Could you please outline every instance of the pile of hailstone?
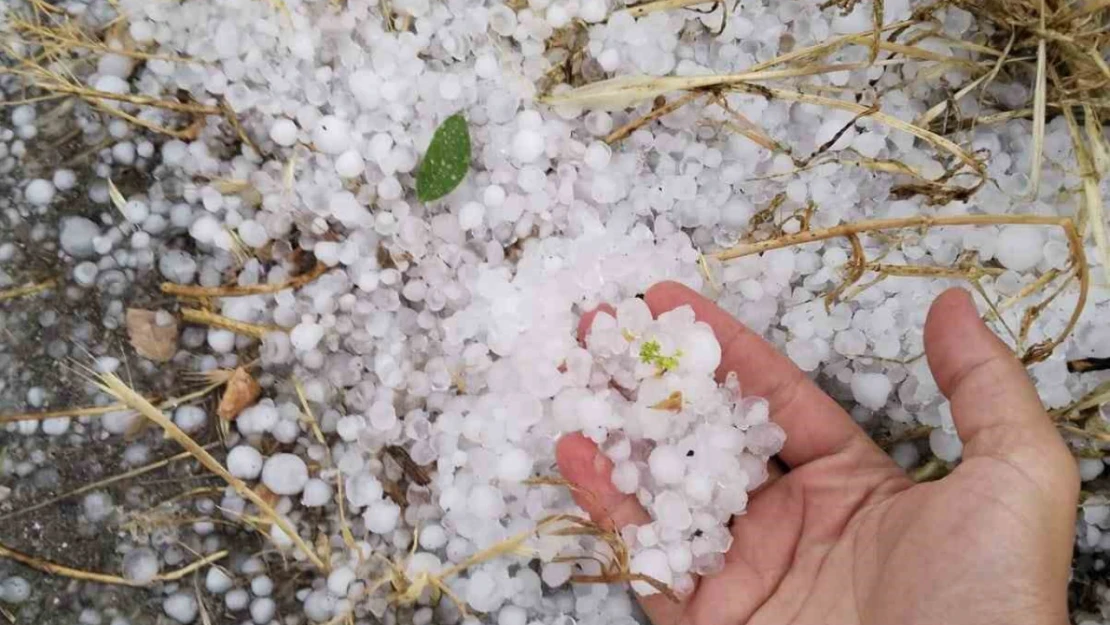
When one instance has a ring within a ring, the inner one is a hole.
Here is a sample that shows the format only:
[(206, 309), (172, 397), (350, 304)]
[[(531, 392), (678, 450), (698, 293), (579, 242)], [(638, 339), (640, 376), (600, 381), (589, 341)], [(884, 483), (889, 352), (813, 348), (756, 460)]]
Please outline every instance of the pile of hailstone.
[[(680, 307), (653, 320), (646, 304), (640, 299), (629, 299), (617, 306), (615, 319), (603, 313), (596, 316), (586, 344), (594, 360), (593, 383), (608, 384), (610, 389), (580, 396), (575, 409), (562, 415), (596, 442), (603, 444), (608, 457), (615, 463), (611, 478), (618, 491), (636, 494), (641, 504), (651, 513), (654, 522), (625, 531), (633, 550), (633, 572), (647, 574), (669, 585), (687, 573), (711, 574), (723, 567), (723, 555), (732, 543), (727, 521), (746, 510), (747, 493), (766, 480), (766, 460), (781, 449), (786, 433), (769, 419), (769, 404), (760, 397), (740, 397), (740, 386), (732, 373), (721, 388), (713, 378), (721, 357), (721, 349), (710, 327), (696, 320), (690, 307)], [(651, 593), (654, 589), (642, 582), (633, 585), (638, 592)]]

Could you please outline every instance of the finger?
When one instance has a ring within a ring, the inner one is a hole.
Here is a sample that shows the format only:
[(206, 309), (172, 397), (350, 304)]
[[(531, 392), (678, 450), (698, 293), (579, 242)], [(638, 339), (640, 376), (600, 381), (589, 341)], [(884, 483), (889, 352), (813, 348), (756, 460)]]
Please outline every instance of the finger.
[[(556, 448), (556, 461), (561, 475), (573, 485), (572, 493), (577, 504), (586, 511), (594, 522), (606, 529), (618, 531), (627, 525), (642, 525), (651, 522), (651, 518), (633, 494), (625, 494), (616, 489), (611, 480), (613, 462), (600, 451), (594, 442), (582, 435), (577, 433), (564, 436), (558, 441)], [(687, 600), (674, 603), (661, 594), (636, 597), (654, 625), (668, 625), (677, 623)]]
[(711, 326), (721, 346), (722, 356), (717, 375), (722, 381), (729, 371), (736, 372), (743, 394), (762, 397), (768, 400), (772, 418), (788, 434), (780, 457), (790, 467), (795, 468), (818, 459), (849, 451), (869, 456), (876, 461), (889, 461), (883, 453), (838, 404), (822, 391), (785, 356), (718, 306), (685, 286), (674, 282), (662, 282), (648, 290), (644, 298), (655, 316), (686, 304), (692, 308), (697, 319)]
[(965, 446), (964, 459), (979, 455), (1010, 457), (1016, 453), (1052, 453), (1054, 458), (1066, 449), (1045, 412), (1035, 388), (1022, 364), (1006, 345), (982, 322), (969, 292), (955, 287), (941, 294), (930, 308), (924, 331), (926, 354), (931, 371), (941, 392), (950, 400), (953, 418), (959, 436)]

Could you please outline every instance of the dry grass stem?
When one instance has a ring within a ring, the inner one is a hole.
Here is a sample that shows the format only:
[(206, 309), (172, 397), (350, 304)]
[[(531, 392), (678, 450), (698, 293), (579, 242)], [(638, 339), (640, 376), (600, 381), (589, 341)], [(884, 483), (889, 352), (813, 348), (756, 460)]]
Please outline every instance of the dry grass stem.
[(33, 295), (55, 288), (58, 282), (54, 279), (50, 279), (45, 281), (7, 289), (0, 290), (0, 302)]
[(260, 340), (267, 334), (271, 332), (287, 332), (284, 328), (276, 326), (254, 324), (240, 321), (216, 314), (211, 311), (200, 309), (185, 308), (181, 310), (182, 317), (185, 322), (215, 327), (232, 331), (232, 332)]
[[(109, 413), (129, 409), (126, 404), (115, 403), (103, 406), (61, 409), (52, 411), (0, 415), (0, 425), (23, 421), (42, 421), (55, 418), (66, 417), (99, 416)], [(180, 396), (166, 399), (159, 404), (159, 409), (166, 410), (201, 398), (224, 384), (221, 380), (210, 384), (196, 391)], [(147, 398), (147, 402), (157, 402), (159, 398)]]
[(276, 293), (288, 289), (296, 289), (314, 281), (328, 271), (328, 267), (322, 263), (317, 263), (311, 270), (281, 283), (238, 286), (207, 287), (177, 284), (164, 281), (160, 286), (162, 293), (183, 297), (200, 298), (228, 297), (245, 296)]
[(697, 99), (704, 94), (693, 91), (660, 106), (656, 106), (647, 114), (635, 119), (610, 133), (603, 139), (607, 144), (612, 145), (626, 138), (639, 129)]
[(290, 522), (275, 511), (272, 505), (240, 479), (230, 474), (225, 467), (157, 408), (132, 389), (113, 373), (96, 374), (95, 382), (102, 391), (115, 397), (163, 429), (167, 436), (185, 448), (207, 469), (221, 478), (241, 496), (251, 502), (287, 536), (306, 556), (318, 569), (327, 572), (328, 568), (315, 551), (308, 546)]
[(44, 560), (9, 548), (0, 543), (0, 558), (6, 558), (47, 574), (95, 583), (133, 587), (149, 587), (159, 583), (177, 581), (199, 570), (208, 565), (227, 557), (229, 551), (220, 551), (199, 559), (180, 569), (161, 574), (146, 582), (137, 582), (119, 576), (73, 568)]
[[(1072, 218), (1034, 215), (951, 215), (947, 216), (921, 216), (904, 218), (861, 221), (819, 230), (808, 230), (761, 241), (746, 243), (712, 254), (718, 260), (723, 261), (782, 248), (836, 238), (851, 238), (866, 233), (874, 233), (890, 230), (915, 228), (923, 231), (933, 227), (1017, 224), (1061, 227), (1068, 240), (1070, 254), (1069, 269), (1060, 276), (1065, 278), (1057, 288), (1040, 302), (1026, 310), (1020, 334), (1016, 337), (1019, 349), (1033, 321), (1074, 279), (1078, 284), (1078, 295), (1074, 309), (1064, 329), (1056, 336), (1029, 347), (1021, 357), (1026, 364), (1043, 361), (1072, 332), (1085, 306), (1089, 288), (1089, 270), (1082, 241)], [(853, 268), (848, 279), (838, 290), (838, 294), (863, 276)], [(1001, 321), (1001, 314), (989, 298), (985, 298), (996, 317)], [(971, 284), (983, 293), (976, 276), (968, 274)]]

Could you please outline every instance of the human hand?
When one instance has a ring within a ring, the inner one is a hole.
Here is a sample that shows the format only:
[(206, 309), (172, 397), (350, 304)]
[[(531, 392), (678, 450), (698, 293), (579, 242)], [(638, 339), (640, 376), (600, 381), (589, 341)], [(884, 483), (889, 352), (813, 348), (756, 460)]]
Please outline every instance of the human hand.
[[(1076, 465), (1043, 408), (1023, 366), (981, 321), (968, 293), (958, 288), (943, 293), (932, 305), (924, 331), (928, 363), (941, 391), (948, 397), (963, 449), (963, 463), (940, 481), (916, 484), (852, 421), (850, 416), (780, 353), (710, 301), (677, 283), (660, 283), (648, 291), (644, 299), (655, 315), (686, 304), (713, 329), (723, 348), (718, 380), (735, 371), (745, 392), (768, 399), (772, 417), (788, 434), (779, 458), (790, 470), (772, 471), (768, 482), (751, 495), (747, 513), (732, 520), (733, 543), (721, 573), (701, 579), (694, 590), (675, 604), (660, 594), (639, 598), (654, 625), (760, 625), (811, 624), (908, 625), (1067, 624), (1066, 587), (1070, 568), (1079, 480)], [(589, 494), (576, 499), (598, 524), (643, 524), (651, 519), (633, 495), (622, 494), (610, 482), (611, 462), (585, 437), (575, 434), (562, 437), (557, 446), (558, 467), (565, 478)]]

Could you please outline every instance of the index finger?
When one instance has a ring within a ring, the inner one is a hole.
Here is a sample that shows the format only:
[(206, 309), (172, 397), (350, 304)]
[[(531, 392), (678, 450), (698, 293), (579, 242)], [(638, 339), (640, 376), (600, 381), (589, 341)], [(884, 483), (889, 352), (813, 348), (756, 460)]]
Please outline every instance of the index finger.
[(717, 370), (718, 381), (723, 381), (729, 372), (736, 372), (743, 394), (763, 397), (769, 402), (771, 417), (787, 434), (785, 445), (778, 456), (790, 467), (795, 468), (817, 459), (834, 455), (857, 446), (867, 453), (883, 453), (840, 406), (817, 386), (788, 358), (717, 305), (686, 286), (675, 282), (662, 282), (650, 288), (644, 297), (654, 316), (684, 305), (692, 307), (696, 318), (712, 328), (721, 346), (721, 363)]

